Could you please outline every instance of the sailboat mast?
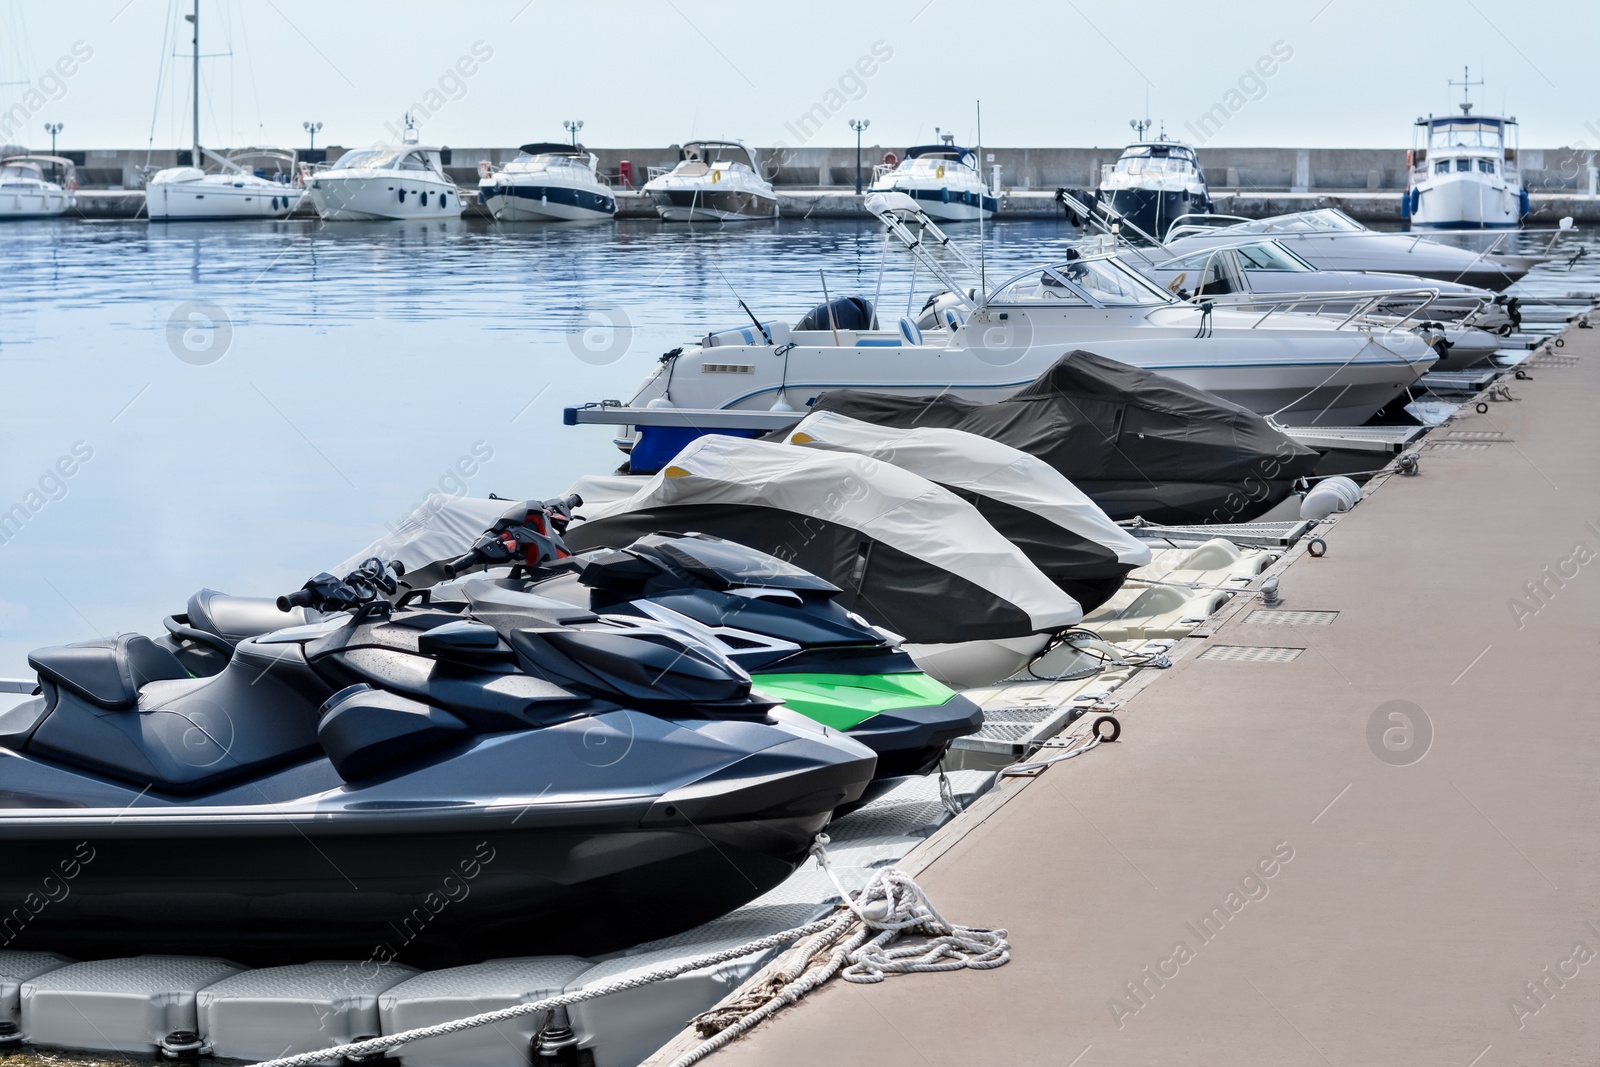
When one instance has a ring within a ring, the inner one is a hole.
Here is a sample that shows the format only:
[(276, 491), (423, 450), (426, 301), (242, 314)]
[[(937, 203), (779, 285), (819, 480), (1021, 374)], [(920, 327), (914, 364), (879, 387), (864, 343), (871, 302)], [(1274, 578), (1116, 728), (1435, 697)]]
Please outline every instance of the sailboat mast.
[(201, 167), (200, 128), (200, 85), (199, 0), (194, 0), (193, 13), (187, 19), (193, 23), (193, 37), (192, 41), (193, 63), (192, 77), (193, 121), (192, 166)]

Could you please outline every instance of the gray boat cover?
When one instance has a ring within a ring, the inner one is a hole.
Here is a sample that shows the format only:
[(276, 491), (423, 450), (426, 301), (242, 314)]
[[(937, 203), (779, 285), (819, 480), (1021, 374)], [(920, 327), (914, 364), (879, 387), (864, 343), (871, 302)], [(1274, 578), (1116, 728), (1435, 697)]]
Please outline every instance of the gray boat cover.
[(789, 561), (841, 587), (841, 601), (870, 620), (915, 641), (932, 643), (1013, 637), (1061, 630), (1082, 619), (1082, 607), (1053, 583), (970, 504), (923, 477), (869, 457), (710, 434), (691, 442), (661, 472), (643, 481), (631, 496), (580, 510), (586, 521), (572, 523), (565, 539), (574, 551), (627, 545), (640, 536), (662, 530), (706, 533), (751, 546)]
[(1072, 482), (1115, 521), (1140, 517), (1159, 524), (1246, 522), (1270, 510), (1290, 493), (1295, 479), (1310, 474), (1319, 454), (1279, 432), (1262, 416), (1170, 378), (1077, 349), (1065, 355), (1037, 380), (999, 403), (981, 404), (949, 396), (910, 397), (851, 390), (824, 391), (811, 410), (831, 412), (883, 427), (950, 427), (1005, 443), (1044, 461)]
[(1106, 601), (1122, 584), (1129, 570), (1151, 562), (1150, 546), (1118, 526), (1076, 486), (1044, 461), (1003, 443), (955, 429), (936, 427), (901, 429), (870, 424), (826, 410), (808, 415), (786, 438), (788, 444), (868, 456), (895, 465), (939, 484), (971, 503), (992, 526), (1025, 553), (1050, 578), (1089, 611)]

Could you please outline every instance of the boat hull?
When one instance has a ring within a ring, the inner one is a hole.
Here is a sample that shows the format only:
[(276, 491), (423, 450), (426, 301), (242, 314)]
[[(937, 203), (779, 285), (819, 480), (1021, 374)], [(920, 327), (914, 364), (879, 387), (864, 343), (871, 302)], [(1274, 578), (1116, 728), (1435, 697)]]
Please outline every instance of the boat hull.
[(304, 189), (277, 183), (249, 183), (241, 185), (195, 181), (169, 183), (152, 181), (146, 188), (146, 205), (148, 217), (153, 221), (170, 221), (216, 219), (283, 218), (292, 213), (303, 197)]
[(75, 199), (71, 193), (58, 188), (20, 187), (0, 187), (0, 219), (30, 219), (59, 217), (75, 205)]
[(1138, 188), (1102, 189), (1100, 193), (1101, 202), (1108, 205), (1146, 233), (1160, 238), (1173, 221), (1183, 215), (1211, 213), (1211, 202), (1205, 193), (1187, 189), (1169, 190)]
[(314, 178), (306, 194), (322, 219), (338, 221), (391, 220), (459, 217), (462, 211), (460, 195), (455, 185), (430, 178), (386, 173), (375, 176), (330, 177), (324, 173)]
[(501, 184), (479, 188), (479, 201), (495, 219), (503, 221), (595, 221), (613, 218), (616, 212), (616, 198), (605, 192), (544, 183), (524, 185)]
[(686, 187), (650, 190), (650, 195), (661, 218), (667, 221), (739, 221), (778, 218), (777, 197), (750, 190), (717, 188), (717, 183), (708, 183), (703, 187)]
[(1521, 213), (1519, 191), (1502, 183), (1497, 186), (1482, 180), (1474, 173), (1443, 176), (1417, 184), (1411, 194), (1416, 198), (1411, 223), (1414, 228), (1467, 229), (1512, 229), (1518, 227)]
[(974, 221), (980, 218), (990, 219), (998, 208), (998, 200), (980, 188), (954, 188), (949, 186), (927, 187), (904, 183), (874, 184), (872, 192), (900, 192), (914, 199), (925, 214), (938, 222)]

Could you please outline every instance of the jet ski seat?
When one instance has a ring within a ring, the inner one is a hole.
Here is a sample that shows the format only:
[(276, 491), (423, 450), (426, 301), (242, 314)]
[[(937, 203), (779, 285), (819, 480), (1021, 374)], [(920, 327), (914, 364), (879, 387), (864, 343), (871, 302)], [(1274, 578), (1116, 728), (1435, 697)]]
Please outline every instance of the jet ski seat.
[(189, 599), (187, 607), (188, 624), (194, 628), (215, 635), (233, 646), (243, 639), (317, 620), (319, 613), (313, 618), (304, 607), (297, 607), (286, 613), (278, 609), (274, 598), (234, 596), (209, 588), (202, 588)]
[(306, 757), (317, 751), (317, 710), (333, 689), (309, 668), (299, 645), (241, 642), (223, 672), (209, 678), (191, 678), (171, 651), (138, 634), (38, 650), (28, 658), (41, 680), (46, 710), (21, 747), (27, 753), (165, 793), (189, 793)]

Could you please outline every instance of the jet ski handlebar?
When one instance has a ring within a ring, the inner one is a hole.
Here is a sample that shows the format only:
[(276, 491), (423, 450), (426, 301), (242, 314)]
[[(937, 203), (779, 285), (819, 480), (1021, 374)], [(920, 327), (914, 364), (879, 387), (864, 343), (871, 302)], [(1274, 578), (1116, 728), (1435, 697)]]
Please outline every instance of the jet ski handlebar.
[(342, 579), (324, 571), (308, 580), (300, 590), (277, 598), (277, 608), (286, 613), (297, 607), (308, 607), (318, 611), (331, 612), (355, 610), (397, 593), (399, 586), (398, 580), (406, 571), (399, 560), (384, 561), (372, 556)]
[(583, 504), (580, 495), (573, 494), (566, 497), (540, 501), (528, 501), (514, 506), (480, 537), (471, 550), (444, 566), (447, 577), (453, 578), (477, 566), (511, 565), (516, 569), (536, 567), (571, 556), (562, 537), (571, 520), (573, 510)]

